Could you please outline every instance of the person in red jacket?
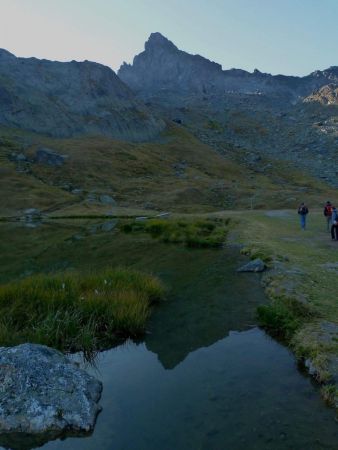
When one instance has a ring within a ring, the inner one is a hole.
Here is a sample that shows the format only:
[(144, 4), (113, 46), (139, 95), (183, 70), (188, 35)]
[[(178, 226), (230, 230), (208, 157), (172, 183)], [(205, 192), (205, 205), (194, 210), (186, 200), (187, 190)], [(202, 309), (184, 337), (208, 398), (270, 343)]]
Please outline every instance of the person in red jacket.
[(327, 231), (330, 231), (332, 224), (332, 215), (333, 207), (330, 201), (327, 201), (324, 207), (324, 211), (323, 211), (325, 218), (326, 216), (327, 224)]

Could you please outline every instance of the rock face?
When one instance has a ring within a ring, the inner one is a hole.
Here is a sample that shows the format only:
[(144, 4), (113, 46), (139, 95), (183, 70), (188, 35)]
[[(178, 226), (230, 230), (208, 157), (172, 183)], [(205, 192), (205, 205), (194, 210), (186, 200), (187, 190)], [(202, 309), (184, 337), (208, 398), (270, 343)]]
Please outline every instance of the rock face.
[(325, 86), (324, 86), (317, 91), (313, 93), (309, 96), (304, 99), (304, 102), (317, 102), (323, 105), (338, 105), (338, 84), (330, 84)]
[(135, 57), (132, 65), (124, 63), (118, 71), (118, 76), (136, 92), (141, 93), (144, 98), (162, 91), (168, 91), (180, 93), (198, 93), (202, 95), (217, 93), (267, 94), (282, 96), (287, 96), (290, 100), (296, 98), (300, 95), (308, 95), (314, 90), (332, 81), (338, 81), (338, 67), (332, 67), (324, 71), (317, 71), (305, 77), (286, 76), (282, 75), (273, 76), (267, 73), (263, 73), (256, 69), (253, 73), (238, 69), (223, 70), (221, 65), (211, 61), (199, 55), (192, 55), (180, 50), (169, 40), (157, 32), (151, 34), (145, 45), (145, 50)]
[(93, 429), (97, 415), (100, 410), (98, 403), (102, 390), (102, 386), (100, 382), (79, 368), (60, 352), (42, 345), (23, 344), (16, 347), (8, 348), (0, 347), (0, 378), (1, 382), (0, 399), (0, 433), (8, 435), (18, 433), (26, 433), (32, 435), (50, 434), (55, 437), (65, 431), (79, 432), (88, 432)]
[(0, 124), (17, 127), (57, 137), (69, 137), (84, 134), (100, 134), (116, 138), (136, 141), (149, 139), (157, 135), (164, 127), (164, 122), (156, 117), (137, 99), (131, 91), (116, 75), (111, 69), (103, 65), (87, 61), (81, 62), (74, 61), (65, 63), (42, 60), (34, 58), (18, 58), (6, 51), (0, 49)]

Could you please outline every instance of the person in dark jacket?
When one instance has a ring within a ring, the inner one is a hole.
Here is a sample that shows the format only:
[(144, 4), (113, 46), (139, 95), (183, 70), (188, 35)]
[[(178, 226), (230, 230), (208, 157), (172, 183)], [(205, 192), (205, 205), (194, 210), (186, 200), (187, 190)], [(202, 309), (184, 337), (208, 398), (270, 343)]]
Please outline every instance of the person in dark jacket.
[(330, 231), (332, 223), (332, 215), (333, 207), (330, 201), (327, 201), (324, 207), (324, 211), (323, 212), (327, 222), (327, 231)]
[(331, 232), (331, 236), (333, 240), (338, 240), (338, 212), (337, 210), (333, 205), (332, 210), (332, 219)]
[(298, 209), (298, 214), (300, 215), (300, 219), (301, 229), (304, 230), (306, 229), (306, 217), (309, 212), (309, 211), (305, 203), (301, 203)]

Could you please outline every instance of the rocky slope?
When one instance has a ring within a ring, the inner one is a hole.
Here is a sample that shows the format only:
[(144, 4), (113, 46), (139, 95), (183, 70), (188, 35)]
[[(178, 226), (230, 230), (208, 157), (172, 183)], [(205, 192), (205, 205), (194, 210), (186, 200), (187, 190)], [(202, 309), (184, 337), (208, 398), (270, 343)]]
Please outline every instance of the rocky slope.
[(300, 96), (309, 95), (312, 91), (330, 82), (338, 82), (338, 67), (332, 67), (324, 71), (317, 71), (305, 77), (299, 77), (279, 75), (275, 76), (256, 70), (252, 73), (240, 69), (222, 70), (222, 66), (199, 55), (192, 55), (180, 50), (170, 41), (159, 33), (152, 33), (145, 45), (145, 50), (135, 57), (132, 65), (124, 63), (118, 71), (118, 76), (136, 92), (148, 97), (161, 92), (162, 90), (188, 94), (230, 93), (235, 92), (245, 94), (267, 94), (287, 97), (290, 101)]
[[(190, 130), (201, 140), (215, 148), (224, 155), (241, 163), (244, 171), (249, 167), (255, 167), (261, 171), (260, 158), (265, 157), (293, 161), (295, 165), (337, 186), (336, 165), (338, 161), (338, 136), (336, 122), (338, 110), (333, 100), (338, 82), (338, 67), (332, 67), (323, 71), (316, 71), (304, 77), (274, 76), (256, 71), (252, 73), (241, 70), (222, 70), (221, 66), (197, 55), (191, 55), (178, 49), (174, 44), (158, 33), (153, 33), (145, 45), (145, 50), (135, 57), (132, 65), (123, 64), (118, 72), (121, 79), (133, 89), (147, 104), (152, 110), (169, 120), (174, 120)], [(319, 95), (321, 100), (314, 101)], [(311, 95), (314, 91), (319, 93)]]
[(310, 95), (304, 99), (304, 102), (318, 102), (323, 105), (338, 105), (338, 84), (330, 84), (325, 86), (324, 86), (317, 91), (314, 92)]
[(20, 128), (58, 137), (67, 137), (85, 134), (98, 134), (117, 138), (137, 141), (150, 139), (158, 134), (164, 127), (163, 121), (157, 118), (137, 99), (131, 91), (116, 75), (111, 69), (102, 65), (88, 61), (80, 62), (75, 61), (64, 63), (32, 58), (18, 58), (5, 50), (0, 50), (0, 124)]

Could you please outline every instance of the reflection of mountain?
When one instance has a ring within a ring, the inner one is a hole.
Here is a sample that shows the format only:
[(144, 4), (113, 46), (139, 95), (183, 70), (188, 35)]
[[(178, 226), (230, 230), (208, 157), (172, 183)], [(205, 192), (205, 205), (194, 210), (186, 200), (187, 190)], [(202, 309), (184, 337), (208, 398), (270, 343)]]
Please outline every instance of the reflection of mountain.
[(183, 254), (177, 269), (169, 274), (171, 279), (168, 284), (175, 286), (169, 300), (170, 301), (155, 312), (150, 328), (151, 333), (146, 340), (146, 345), (149, 350), (157, 354), (164, 368), (171, 369), (184, 360), (189, 353), (199, 348), (209, 346), (228, 335), (230, 330), (245, 330), (253, 323), (256, 306), (264, 300), (257, 276), (248, 274), (236, 274), (235, 269), (238, 259), (235, 254), (213, 251), (200, 253), (196, 251), (190, 261)]
[(54, 440), (61, 438), (70, 437), (89, 437), (92, 433), (83, 434), (69, 433), (65, 433), (61, 436), (59, 432), (53, 432), (44, 434), (32, 435), (21, 433), (8, 433), (0, 435), (0, 449), (4, 448), (10, 450), (28, 450), (35, 449), (41, 447), (48, 442)]

